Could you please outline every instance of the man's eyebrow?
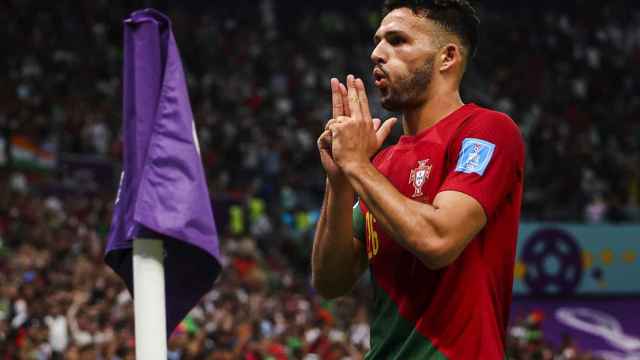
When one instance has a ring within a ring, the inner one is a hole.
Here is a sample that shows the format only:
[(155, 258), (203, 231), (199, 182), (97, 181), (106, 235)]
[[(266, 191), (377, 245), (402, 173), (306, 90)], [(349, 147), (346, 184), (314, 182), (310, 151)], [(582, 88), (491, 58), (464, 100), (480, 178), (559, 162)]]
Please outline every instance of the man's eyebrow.
[[(390, 30), (383, 33), (384, 37), (392, 36), (395, 35), (406, 36), (406, 34), (404, 31), (398, 30)], [(373, 41), (374, 43), (378, 43), (381, 39), (382, 35), (381, 37), (377, 32), (373, 37)]]

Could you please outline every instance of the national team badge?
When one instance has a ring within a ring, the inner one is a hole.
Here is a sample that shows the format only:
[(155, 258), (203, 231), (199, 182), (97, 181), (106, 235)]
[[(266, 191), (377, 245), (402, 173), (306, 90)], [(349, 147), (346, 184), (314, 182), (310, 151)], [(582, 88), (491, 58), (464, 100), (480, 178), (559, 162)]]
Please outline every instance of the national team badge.
[(423, 195), (422, 188), (428, 179), (431, 171), (432, 165), (429, 159), (423, 160), (418, 160), (418, 167), (411, 170), (410, 178), (409, 183), (413, 185), (414, 189), (413, 197), (419, 197)]

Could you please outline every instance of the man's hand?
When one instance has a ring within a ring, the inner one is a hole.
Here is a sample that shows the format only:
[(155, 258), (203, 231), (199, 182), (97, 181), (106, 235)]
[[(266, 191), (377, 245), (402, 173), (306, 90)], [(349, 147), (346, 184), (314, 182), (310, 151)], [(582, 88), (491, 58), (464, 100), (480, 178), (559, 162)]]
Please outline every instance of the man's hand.
[(347, 104), (350, 115), (346, 114), (335, 117), (327, 123), (327, 128), (330, 132), (331, 152), (334, 162), (344, 173), (352, 170), (360, 164), (370, 161), (371, 157), (376, 153), (390, 133), (393, 125), (397, 122), (397, 118), (391, 118), (380, 125), (380, 120), (372, 119), (369, 108), (364, 84), (361, 79), (356, 79), (350, 74), (347, 78)]
[[(326, 172), (330, 182), (333, 184), (344, 184), (348, 183), (344, 175), (333, 159), (332, 152), (332, 138), (331, 131), (327, 128), (331, 122), (331, 119), (327, 124), (324, 131), (317, 140), (317, 144), (319, 151), (322, 165)], [(347, 90), (345, 86), (339, 82), (336, 78), (332, 78), (331, 81), (332, 105), (332, 119), (333, 119), (350, 114), (346, 99), (347, 99)]]

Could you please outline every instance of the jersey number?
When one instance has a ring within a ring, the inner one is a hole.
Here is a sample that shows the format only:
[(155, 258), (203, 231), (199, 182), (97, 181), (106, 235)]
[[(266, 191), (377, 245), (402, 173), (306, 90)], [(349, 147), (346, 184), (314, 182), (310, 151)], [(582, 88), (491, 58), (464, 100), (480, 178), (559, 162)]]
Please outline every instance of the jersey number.
[(374, 229), (374, 224), (376, 221), (372, 214), (367, 211), (365, 219), (367, 230), (367, 251), (368, 259), (373, 258), (378, 253), (379, 249), (379, 240), (378, 233)]

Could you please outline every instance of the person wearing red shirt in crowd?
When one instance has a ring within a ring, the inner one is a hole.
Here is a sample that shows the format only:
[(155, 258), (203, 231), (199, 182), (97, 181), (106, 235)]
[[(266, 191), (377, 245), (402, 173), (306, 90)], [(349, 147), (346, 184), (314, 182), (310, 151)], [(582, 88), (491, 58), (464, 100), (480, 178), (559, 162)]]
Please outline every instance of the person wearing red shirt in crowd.
[(312, 255), (312, 283), (322, 296), (332, 298), (346, 294), (369, 266), (375, 295), (371, 328), (371, 348), (366, 359), (504, 359), (506, 330), (511, 302), (514, 261), (524, 179), (524, 143), (517, 125), (505, 114), (462, 101), (459, 88), (466, 67), (475, 52), (479, 22), (474, 9), (464, 0), (402, 1), (387, 0), (383, 11), (384, 17), (374, 36), (375, 47), (371, 55), (375, 83), (381, 94), (382, 106), (389, 110), (401, 112), (404, 134), (395, 145), (378, 151), (396, 121), (372, 119), (363, 82), (349, 74), (345, 86), (336, 79), (331, 80), (333, 114), (318, 142), (321, 161), (327, 175), (325, 197), (315, 236)]

